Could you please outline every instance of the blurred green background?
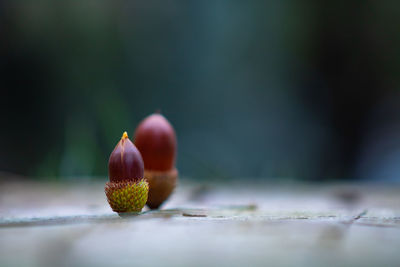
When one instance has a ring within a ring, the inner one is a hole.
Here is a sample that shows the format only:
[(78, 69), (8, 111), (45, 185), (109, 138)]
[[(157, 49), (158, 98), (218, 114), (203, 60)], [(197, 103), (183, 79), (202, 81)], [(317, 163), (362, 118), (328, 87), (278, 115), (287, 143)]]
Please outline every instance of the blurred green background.
[(0, 170), (30, 177), (51, 177), (57, 179), (73, 179), (77, 177), (106, 177), (108, 157), (125, 129), (132, 136), (136, 125), (146, 116), (159, 108), (175, 127), (178, 139), (178, 168), (183, 176), (199, 179), (215, 178), (226, 179), (374, 179), (384, 181), (400, 181), (400, 74), (400, 3), (392, 1), (213, 1), (1, 1), (0, 6), (0, 49), (1, 85)]

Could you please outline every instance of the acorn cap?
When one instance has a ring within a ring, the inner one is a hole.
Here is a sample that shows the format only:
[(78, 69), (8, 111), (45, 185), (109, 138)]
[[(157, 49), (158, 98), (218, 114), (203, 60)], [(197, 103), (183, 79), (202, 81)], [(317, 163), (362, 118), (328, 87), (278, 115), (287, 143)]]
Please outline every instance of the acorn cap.
[(155, 171), (169, 171), (174, 168), (176, 155), (176, 147), (177, 145), (175, 132), (172, 126), (163, 115), (156, 113), (145, 118), (138, 126), (135, 132), (134, 142), (143, 157), (145, 169)]
[(105, 190), (108, 202), (110, 205), (113, 211), (121, 213), (124, 212), (140, 212), (143, 208), (146, 203), (148, 196), (149, 185), (145, 179), (142, 179), (136, 182), (132, 181), (114, 182), (110, 182), (106, 183)]
[(147, 202), (147, 206), (151, 209), (156, 209), (160, 207), (164, 201), (168, 199), (171, 194), (176, 186), (177, 182), (178, 173), (177, 169), (173, 169), (165, 172), (145, 170), (144, 175), (145, 179), (148, 181), (150, 189)]

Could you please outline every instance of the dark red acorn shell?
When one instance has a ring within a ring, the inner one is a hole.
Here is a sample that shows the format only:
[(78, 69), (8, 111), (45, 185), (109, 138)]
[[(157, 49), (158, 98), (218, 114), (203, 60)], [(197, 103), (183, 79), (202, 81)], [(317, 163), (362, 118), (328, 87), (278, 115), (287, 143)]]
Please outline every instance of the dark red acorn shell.
[(135, 132), (134, 142), (143, 157), (145, 168), (146, 170), (159, 171), (168, 171), (174, 168), (176, 156), (176, 147), (177, 145), (175, 132), (172, 126), (165, 117), (160, 114), (152, 114), (143, 120), (138, 126)]
[(109, 169), (109, 176), (110, 182), (135, 181), (142, 179), (144, 175), (144, 165), (142, 157), (139, 151), (133, 143), (129, 139), (125, 132), (123, 136), (113, 151), (110, 156), (108, 165)]

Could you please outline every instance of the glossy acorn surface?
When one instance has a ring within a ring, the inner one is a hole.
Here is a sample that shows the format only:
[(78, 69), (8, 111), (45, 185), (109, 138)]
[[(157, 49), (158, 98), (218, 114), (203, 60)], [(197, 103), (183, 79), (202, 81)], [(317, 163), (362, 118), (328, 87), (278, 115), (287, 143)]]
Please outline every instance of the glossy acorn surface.
[(144, 174), (144, 165), (142, 157), (139, 151), (135, 146), (130, 140), (126, 132), (124, 132), (123, 136), (113, 151), (110, 156), (108, 165), (109, 169), (109, 176), (110, 182), (115, 182), (140, 180)]
[(176, 147), (177, 145), (175, 132), (172, 126), (163, 115), (156, 113), (145, 118), (138, 126), (135, 132), (134, 142), (143, 157), (145, 169), (147, 170), (162, 171), (168, 171), (174, 168), (176, 156)]

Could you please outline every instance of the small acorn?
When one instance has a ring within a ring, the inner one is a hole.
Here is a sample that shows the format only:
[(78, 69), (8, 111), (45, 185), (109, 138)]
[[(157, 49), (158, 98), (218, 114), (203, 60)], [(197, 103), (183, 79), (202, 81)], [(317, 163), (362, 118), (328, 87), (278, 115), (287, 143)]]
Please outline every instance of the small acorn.
[(172, 126), (165, 117), (158, 113), (155, 113), (145, 118), (138, 126), (135, 132), (134, 142), (143, 157), (145, 170), (144, 173), (144, 177), (148, 182), (150, 187), (147, 202), (148, 207), (152, 209), (156, 209), (172, 194), (177, 182), (178, 172), (175, 167), (176, 153), (176, 147), (177, 145), (175, 132)]
[(130, 141), (126, 132), (124, 132), (121, 139), (116, 146), (110, 156), (108, 165), (109, 169), (109, 176), (110, 182), (107, 182), (105, 188), (107, 199), (113, 211), (120, 213), (129, 212), (140, 212), (146, 203), (148, 196), (149, 186), (147, 182), (144, 178), (144, 166), (142, 157), (140, 153), (133, 143)]

